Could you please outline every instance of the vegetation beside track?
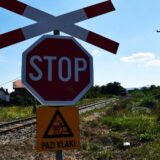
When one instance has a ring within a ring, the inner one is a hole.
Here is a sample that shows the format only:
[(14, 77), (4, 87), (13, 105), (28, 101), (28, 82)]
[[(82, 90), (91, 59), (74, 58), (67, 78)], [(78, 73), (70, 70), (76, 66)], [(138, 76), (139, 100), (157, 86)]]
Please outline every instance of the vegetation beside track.
[(13, 120), (22, 118), (31, 117), (33, 115), (32, 112), (32, 107), (24, 107), (15, 106), (11, 107), (6, 107), (0, 108), (0, 122), (4, 122)]
[[(158, 98), (160, 90), (155, 91), (150, 89), (146, 90), (140, 89), (128, 94), (128, 97), (120, 97), (117, 101), (107, 105), (105, 108), (97, 109), (81, 114), (80, 119), (81, 143), (81, 147), (80, 151), (76, 150), (72, 151), (64, 151), (64, 160), (118, 160), (128, 160), (132, 159), (141, 160), (156, 160), (160, 159), (160, 102)], [(41, 158), (47, 156), (52, 159), (54, 156), (47, 153), (39, 154), (32, 150), (27, 149), (26, 142), (25, 142), (23, 147), (25, 151), (24, 154), (29, 153), (36, 159), (35, 157)], [(18, 150), (15, 145), (15, 150), (21, 154), (22, 149), (21, 148)], [(32, 143), (34, 142), (33, 138), (31, 141), (27, 141), (33, 147)], [(3, 152), (5, 149), (8, 153), (8, 148), (3, 147)], [(126, 147), (126, 141), (129, 144)], [(31, 159), (29, 155), (27, 159)]]
[[(122, 98), (114, 104), (108, 106), (104, 109), (97, 110), (86, 113), (82, 116), (81, 121), (82, 140), (81, 143), (81, 155), (82, 155), (80, 159), (101, 160), (105, 159), (122, 160), (134, 159), (139, 160), (155, 160), (160, 159), (160, 106), (160, 102), (158, 98), (160, 94), (160, 90), (155, 89), (148, 89), (144, 88), (146, 89), (136, 90), (128, 95), (126, 98)], [(128, 142), (128, 146), (125, 145), (125, 142)]]
[[(10, 95), (10, 102), (4, 102), (0, 100), (0, 122), (5, 121), (7, 121), (19, 118), (28, 117), (32, 116), (32, 111), (34, 114), (36, 109), (35, 106), (40, 106), (39, 102), (35, 100), (35, 98), (28, 92), (27, 91), (25, 96), (25, 94), (19, 94), (15, 92), (12, 92)], [(100, 86), (96, 86), (92, 87), (84, 97), (79, 101), (75, 104), (75, 106), (79, 106), (97, 102), (104, 99), (112, 97), (115, 95), (121, 95), (125, 96), (126, 94), (126, 90), (117, 82), (113, 82), (115, 83), (109, 83), (106, 85)]]
[[(36, 114), (33, 113), (33, 107), (31, 106), (29, 107), (15, 106), (6, 107), (8, 106), (4, 107), (0, 107), (0, 122), (10, 121), (13, 120), (23, 118), (30, 117)], [(106, 99), (106, 97), (102, 97), (100, 98), (96, 98), (92, 99), (86, 98), (79, 101), (75, 106), (88, 105), (86, 104), (94, 103), (98, 102), (98, 101)]]
[[(75, 150), (70, 152), (68, 151), (64, 152), (66, 159), (75, 160), (118, 160), (127, 160), (131, 159), (142, 160), (156, 160), (160, 159), (160, 98), (160, 87), (152, 86), (148, 88), (145, 87), (141, 89), (137, 89), (129, 92), (125, 97), (119, 97), (119, 100), (113, 103), (108, 105), (104, 108), (98, 109), (85, 113), (80, 116), (81, 145), (80, 151)], [(85, 99), (76, 104), (78, 105), (91, 103), (97, 101), (94, 99)], [(36, 155), (36, 154), (33, 150), (33, 154)]]

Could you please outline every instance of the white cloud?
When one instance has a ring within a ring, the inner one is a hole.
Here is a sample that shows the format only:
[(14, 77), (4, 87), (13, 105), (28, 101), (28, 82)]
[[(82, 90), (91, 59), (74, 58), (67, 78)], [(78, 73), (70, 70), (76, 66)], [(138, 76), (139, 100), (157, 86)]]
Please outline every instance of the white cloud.
[(160, 66), (160, 59), (157, 59), (154, 53), (148, 52), (140, 52), (133, 54), (130, 56), (123, 57), (119, 60), (121, 61), (124, 62), (132, 63), (130, 62), (134, 63), (132, 62), (138, 62), (144, 64), (146, 64), (148, 66)]
[(153, 66), (160, 66), (160, 59), (155, 59), (153, 60), (148, 62), (148, 65)]
[(153, 53), (147, 52), (140, 52), (133, 54), (130, 56), (122, 57), (120, 60), (120, 61), (125, 62), (147, 62), (155, 59), (155, 55)]

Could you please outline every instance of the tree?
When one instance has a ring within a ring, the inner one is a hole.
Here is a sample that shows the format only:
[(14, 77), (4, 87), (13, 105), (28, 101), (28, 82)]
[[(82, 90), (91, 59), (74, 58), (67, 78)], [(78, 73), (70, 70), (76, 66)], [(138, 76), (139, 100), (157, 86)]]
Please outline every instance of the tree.
[(106, 88), (107, 92), (107, 94), (120, 95), (125, 96), (126, 94), (126, 89), (122, 87), (120, 83), (118, 82), (115, 82), (107, 84)]
[(101, 86), (96, 86), (92, 87), (84, 97), (87, 98), (94, 98), (102, 96), (111, 95), (115, 95), (126, 96), (126, 89), (122, 87), (120, 83), (118, 82), (112, 82), (114, 83), (109, 83), (106, 85), (104, 85), (100, 87)]

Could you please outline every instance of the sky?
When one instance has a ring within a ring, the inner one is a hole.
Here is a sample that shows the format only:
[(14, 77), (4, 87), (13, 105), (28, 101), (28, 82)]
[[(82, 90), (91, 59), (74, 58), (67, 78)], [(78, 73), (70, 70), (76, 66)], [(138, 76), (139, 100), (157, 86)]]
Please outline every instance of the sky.
[[(113, 5), (117, 9), (113, 12), (111, 12), (76, 24), (82, 27), (120, 43), (118, 51), (116, 55), (77, 39), (80, 44), (93, 56), (94, 66), (94, 85), (105, 85), (108, 83), (117, 81), (125, 88), (139, 87), (151, 85), (160, 85), (160, 33), (155, 32), (160, 28), (160, 1), (158, 0), (121, 0), (112, 0)], [(4, 48), (0, 50), (0, 87), (8, 88), (10, 92), (12, 89), (12, 80), (21, 78), (21, 67), (22, 53), (37, 40), (41, 37), (39, 36), (29, 40)], [(28, 0), (23, 0), (23, 2), (44, 11), (56, 16), (105, 1), (97, 0)], [(0, 34), (35, 23), (34, 21), (15, 14), (0, 7)]]

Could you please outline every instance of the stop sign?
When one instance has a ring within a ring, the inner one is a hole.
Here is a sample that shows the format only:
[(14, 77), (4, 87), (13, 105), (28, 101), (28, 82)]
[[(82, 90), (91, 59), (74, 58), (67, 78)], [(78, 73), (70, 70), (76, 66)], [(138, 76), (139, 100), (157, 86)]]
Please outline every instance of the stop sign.
[(93, 84), (93, 62), (92, 57), (75, 39), (71, 37), (53, 36), (46, 35), (42, 37), (35, 43), (30, 47), (23, 53), (22, 62), (22, 82), (29, 91), (44, 105), (72, 105), (76, 103), (88, 90)]

